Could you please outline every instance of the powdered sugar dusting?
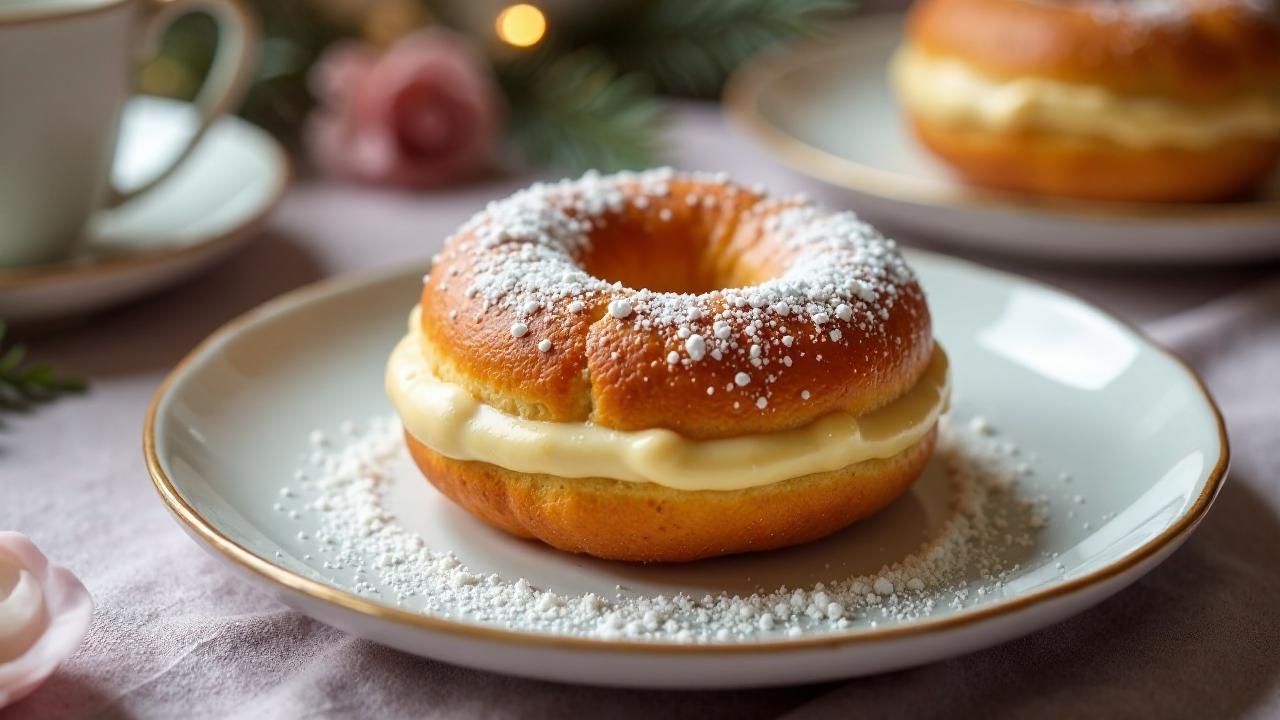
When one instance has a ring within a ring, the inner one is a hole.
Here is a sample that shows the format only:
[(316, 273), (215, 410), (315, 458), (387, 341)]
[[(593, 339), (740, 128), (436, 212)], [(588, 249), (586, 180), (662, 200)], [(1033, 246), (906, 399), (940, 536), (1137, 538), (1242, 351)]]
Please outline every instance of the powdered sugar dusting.
[[(643, 208), (670, 195), (673, 181), (711, 184), (725, 193), (745, 198), (748, 191), (720, 176), (663, 169), (605, 176), (589, 172), (580, 179), (535, 185), (506, 199), (491, 203), (462, 227), (438, 257), (452, 272), (465, 263), (466, 296), (480, 300), (484, 313), (502, 313), (514, 329), (533, 312), (547, 313), (549, 322), (567, 321), (586, 307), (605, 307), (599, 322), (627, 322), (658, 338), (665, 346), (660, 354), (671, 373), (701, 362), (727, 363), (730, 376), (748, 374), (759, 382), (742, 399), (763, 412), (768, 404), (756, 399), (792, 365), (791, 346), (820, 350), (823, 345), (847, 346), (869, 336), (884, 335), (894, 307), (914, 276), (893, 243), (851, 212), (830, 212), (801, 197), (773, 198), (762, 195), (746, 204), (742, 223), (758, 219), (781, 246), (787, 264), (781, 274), (756, 285), (695, 293), (665, 292), (628, 287), (591, 276), (579, 261), (591, 244), (591, 231), (628, 207)], [(695, 194), (685, 202), (691, 208), (715, 208)]]
[(1023, 498), (1018, 490), (1020, 471), (1007, 444), (971, 430), (967, 424), (941, 423), (936, 460), (946, 468), (952, 492), (951, 511), (941, 526), (912, 553), (872, 574), (838, 578), (801, 588), (778, 587), (745, 594), (673, 595), (566, 593), (532, 585), (527, 579), (483, 573), (465, 564), (447, 548), (431, 548), (423, 538), (405, 528), (386, 504), (389, 489), (397, 482), (423, 482), (414, 472), (399, 479), (395, 471), (408, 463), (397, 421), (377, 418), (365, 432), (353, 432), (342, 445), (317, 444), (311, 453), (311, 468), (300, 472), (281, 497), (315, 521), (309, 541), (325, 572), (346, 577), (342, 583), (360, 595), (428, 614), (551, 634), (678, 643), (722, 643), (835, 632), (854, 626), (915, 619), (943, 610), (960, 609), (995, 593), (1021, 570), (1007, 558), (1030, 552), (1047, 517), (1042, 500)]

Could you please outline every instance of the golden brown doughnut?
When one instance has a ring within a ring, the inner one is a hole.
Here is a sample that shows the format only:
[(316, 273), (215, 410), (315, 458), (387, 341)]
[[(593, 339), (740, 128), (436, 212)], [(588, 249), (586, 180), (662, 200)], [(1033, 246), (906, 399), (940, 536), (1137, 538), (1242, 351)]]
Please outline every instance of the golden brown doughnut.
[[(800, 198), (774, 199), (714, 176), (658, 170), (534, 186), (481, 211), (445, 244), (424, 283), (417, 321), (407, 342), (423, 368), (388, 372), (389, 388), (424, 374), (440, 387), (463, 388), (466, 405), (488, 408), (490, 422), (519, 418), (527, 428), (605, 428), (626, 434), (661, 429), (678, 450), (746, 436), (799, 437), (833, 413), (867, 419), (893, 413), (937, 361), (925, 296), (893, 244), (849, 213), (829, 213)], [(786, 545), (826, 534), (874, 511), (902, 492), (919, 473), (932, 450), (932, 420), (890, 456), (879, 456), (750, 487), (695, 490), (573, 472), (571, 477), (503, 467), (461, 454), (462, 443), (422, 434), (453, 432), (449, 422), (412, 422), (415, 401), (393, 391), (416, 462), (438, 489), (482, 519), (514, 534), (536, 537), (557, 547), (620, 560), (679, 560)], [(441, 401), (441, 412), (463, 413), (457, 402)]]
[(1089, 199), (1138, 202), (1199, 201), (1235, 197), (1252, 188), (1271, 173), (1280, 154), (1280, 143), (1243, 140), (1227, 142), (1211, 151), (1164, 148), (1141, 151), (1126, 150), (1103, 142), (1090, 145), (1031, 134), (1000, 134), (971, 129), (944, 128), (916, 118), (912, 124), (918, 138), (973, 184), (1003, 190)]
[(1275, 0), (1055, 0), (918, 0), (909, 15), (905, 43), (894, 63), (895, 86), (909, 121), (925, 145), (974, 184), (1009, 190), (1096, 199), (1135, 201), (1208, 201), (1239, 195), (1267, 177), (1280, 157), (1280, 11)]
[(936, 439), (936, 429), (907, 450), (892, 457), (865, 461), (839, 470), (813, 474), (773, 484), (733, 491), (680, 491), (656, 485), (597, 478), (563, 478), (550, 475), (519, 473), (481, 462), (453, 460), (433, 452), (406, 432), (406, 438), (414, 461), (439, 491), (486, 523), (519, 537), (537, 539), (561, 550), (614, 560), (680, 562), (733, 553), (769, 550), (820, 539), (878, 511), (909, 489), (931, 457)]

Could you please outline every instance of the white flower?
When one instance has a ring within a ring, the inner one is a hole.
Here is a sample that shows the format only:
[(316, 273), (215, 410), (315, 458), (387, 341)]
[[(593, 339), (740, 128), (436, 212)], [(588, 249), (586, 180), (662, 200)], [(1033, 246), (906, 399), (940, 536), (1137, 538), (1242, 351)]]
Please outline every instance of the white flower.
[(80, 644), (89, 626), (92, 614), (92, 603), (87, 590), (68, 569), (50, 563), (26, 536), (15, 532), (0, 532), (0, 708), (17, 701), (37, 688)]

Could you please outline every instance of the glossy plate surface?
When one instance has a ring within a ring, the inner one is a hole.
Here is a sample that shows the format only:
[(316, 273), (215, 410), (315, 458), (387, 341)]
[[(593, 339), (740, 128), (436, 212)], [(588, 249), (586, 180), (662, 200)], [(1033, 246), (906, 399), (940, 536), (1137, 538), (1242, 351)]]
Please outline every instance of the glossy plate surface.
[[(211, 266), (251, 238), (251, 230), (281, 198), (290, 178), (290, 165), (284, 150), (265, 131), (235, 117), (218, 119), (182, 167), (148, 193), (117, 208), (100, 212), (91, 222), (88, 235), (75, 256), (66, 262), (19, 269), (0, 269), (0, 316), (11, 322), (36, 322), (89, 313), (138, 298), (172, 285)], [(195, 109), (187, 103), (150, 97), (134, 97), (126, 106), (113, 173), (121, 187), (141, 185), (177, 151), (198, 125)]]
[(902, 40), (902, 19), (896, 15), (871, 15), (851, 23), (837, 38), (819, 45), (798, 46), (762, 55), (745, 65), (728, 84), (725, 107), (733, 120), (768, 152), (792, 169), (833, 186), (862, 216), (903, 236), (1013, 256), (1109, 263), (1225, 263), (1280, 256), (1280, 174), (1253, 199), (1213, 204), (1130, 204), (1078, 201), (986, 191), (961, 184), (913, 138), (899, 113), (887, 76), (888, 61)]
[[(780, 632), (757, 640), (689, 645), (573, 637), (477, 623), (457, 614), (423, 614), (355, 594), (352, 576), (324, 568), (315, 533), (310, 514), (294, 519), (274, 507), (317, 428), (337, 438), (344, 423), (390, 414), (382, 388), (383, 366), (420, 288), (421, 267), (343, 278), (284, 295), (218, 331), (180, 364), (156, 396), (144, 435), (149, 471), (164, 500), (196, 541), (292, 606), (329, 624), (403, 650), (469, 666), (557, 680), (639, 686), (725, 687), (804, 682), (885, 671), (970, 651), (1038, 629), (1087, 608), (1141, 576), (1176, 547), (1206, 512), (1225, 475), (1228, 451), (1219, 414), (1197, 378), (1181, 362), (1098, 310), (1053, 289), (940, 256), (912, 252), (911, 260), (929, 294), (937, 335), (952, 357), (956, 392), (949, 422), (960, 426), (979, 413), (1001, 432), (996, 437), (1018, 444), (1034, 472), (1024, 491), (1048, 497), (1049, 523), (1019, 557), (1020, 568), (1000, 591), (903, 622), (855, 622), (843, 631), (792, 638)], [(910, 552), (949, 516), (950, 493), (936, 459), (919, 484), (882, 513), (831, 538), (794, 549), (677, 566), (626, 565), (571, 556), (491, 530), (442, 498), (405, 462), (392, 474), (388, 508), (400, 523), (482, 573), (495, 573), (563, 593), (636, 594), (750, 592), (758, 586), (802, 586), (841, 575), (872, 572)]]

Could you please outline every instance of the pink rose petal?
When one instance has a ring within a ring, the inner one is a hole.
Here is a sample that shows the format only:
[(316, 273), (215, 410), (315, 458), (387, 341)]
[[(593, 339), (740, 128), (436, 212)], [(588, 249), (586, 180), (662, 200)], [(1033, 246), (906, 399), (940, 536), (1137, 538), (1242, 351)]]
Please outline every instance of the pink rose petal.
[(311, 69), (308, 75), (308, 86), (312, 93), (324, 104), (338, 106), (346, 104), (350, 98), (351, 91), (377, 60), (377, 54), (371, 47), (355, 41), (343, 40), (335, 43), (327, 48), (324, 54)]
[(328, 172), (366, 181), (421, 187), (441, 186), (477, 175), (492, 163), (501, 134), (502, 100), (488, 64), (466, 39), (437, 28), (408, 35), (379, 57), (368, 47), (358, 50), (348, 45), (325, 55), (317, 66), (324, 69), (314, 83), (326, 87), (315, 92), (322, 102), (309, 119), (306, 139), (318, 167)]
[(92, 602), (87, 590), (67, 568), (51, 564), (26, 536), (15, 532), (0, 532), (0, 554), (8, 555), (33, 576), (44, 594), (47, 623), (35, 643), (19, 656), (7, 662), (0, 663), (0, 708), (17, 701), (31, 692), (53, 673), (59, 663), (74, 653), (85, 636), (92, 617)]

